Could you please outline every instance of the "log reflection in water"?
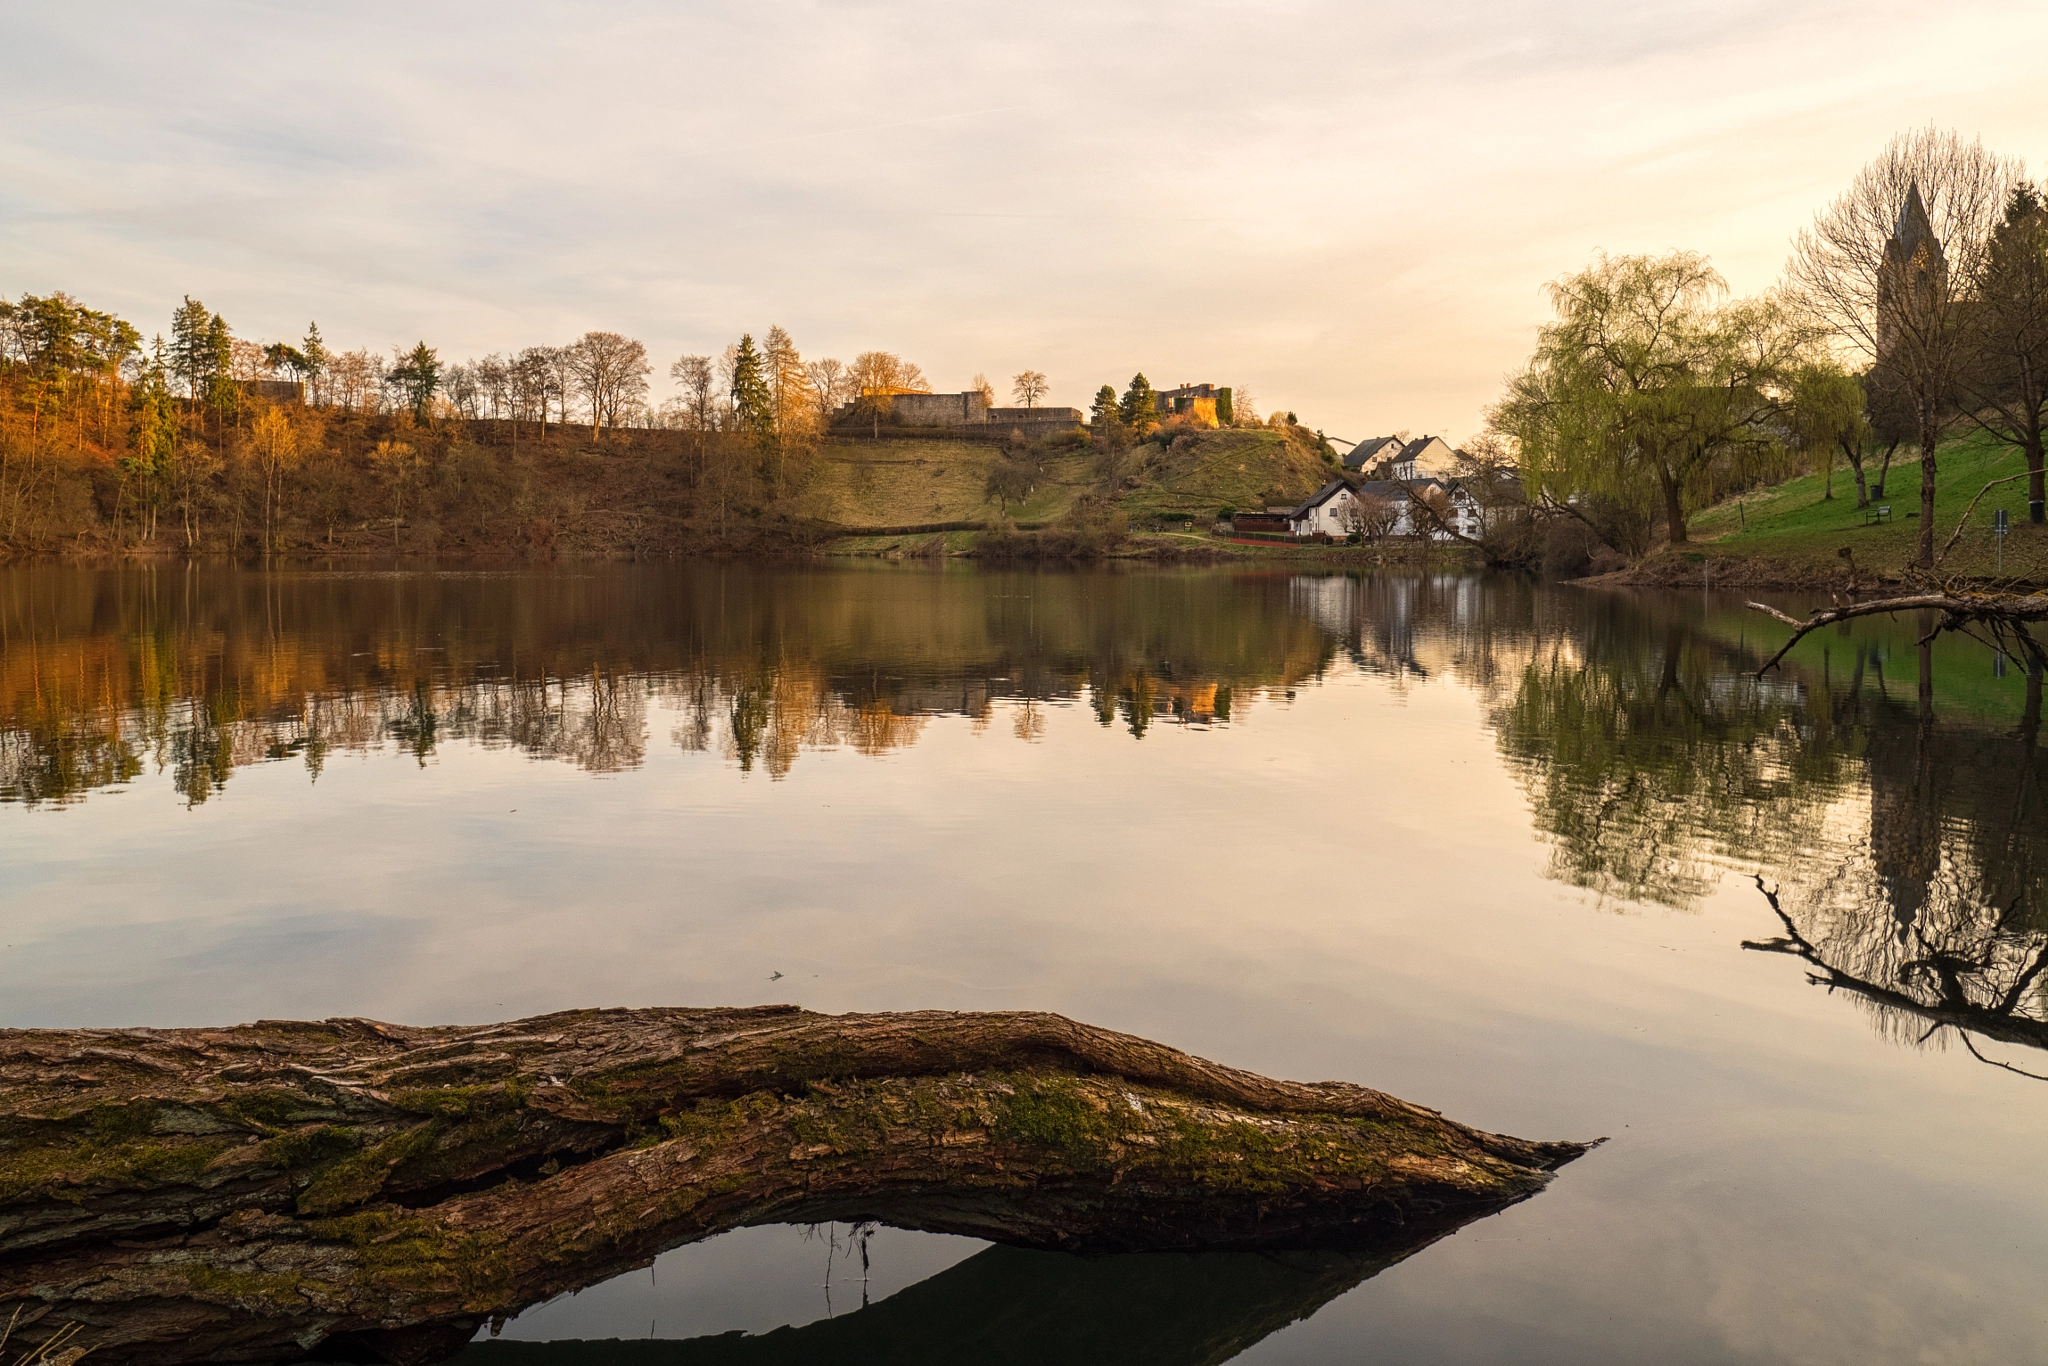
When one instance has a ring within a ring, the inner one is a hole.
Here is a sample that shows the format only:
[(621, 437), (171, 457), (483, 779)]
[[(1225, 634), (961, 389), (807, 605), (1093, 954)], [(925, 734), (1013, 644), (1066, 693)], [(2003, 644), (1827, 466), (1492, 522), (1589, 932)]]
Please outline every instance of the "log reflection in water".
[(975, 1362), (988, 1366), (1145, 1362), (1150, 1366), (1208, 1366), (1228, 1360), (1440, 1237), (1434, 1233), (1370, 1250), (1259, 1253), (1135, 1254), (1090, 1258), (996, 1246), (860, 1311), (754, 1336), (736, 1332), (676, 1341), (479, 1342), (454, 1359), (454, 1366), (789, 1366), (827, 1361), (872, 1360), (914, 1366)]

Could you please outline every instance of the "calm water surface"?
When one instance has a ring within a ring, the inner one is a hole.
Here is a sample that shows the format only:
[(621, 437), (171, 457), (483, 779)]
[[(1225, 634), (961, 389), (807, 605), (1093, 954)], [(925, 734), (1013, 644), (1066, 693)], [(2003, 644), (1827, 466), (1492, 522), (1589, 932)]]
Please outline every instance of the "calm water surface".
[(1272, 1074), (1379, 1086), (1482, 1127), (1535, 1137), (1613, 1137), (1541, 1195), (1374, 1276), (1336, 1256), (1068, 1258), (882, 1229), (863, 1241), (848, 1227), (751, 1229), (670, 1253), (649, 1269), (532, 1310), (463, 1358), (474, 1363), (1069, 1362), (1711, 1363), (2048, 1362), (2047, 842), (2038, 678), (1964, 639), (1921, 650), (1910, 620), (1812, 639), (1764, 683), (1749, 674), (1783, 631), (1733, 599), (1615, 594), (1474, 577), (1316, 577), (1212, 571), (1005, 573), (942, 567), (620, 566), (512, 572), (13, 569), (0, 581), (0, 1025), (181, 1025), (349, 1014), (424, 1023), (490, 1020), (587, 1005), (798, 1003), (819, 1010), (1047, 1008)]

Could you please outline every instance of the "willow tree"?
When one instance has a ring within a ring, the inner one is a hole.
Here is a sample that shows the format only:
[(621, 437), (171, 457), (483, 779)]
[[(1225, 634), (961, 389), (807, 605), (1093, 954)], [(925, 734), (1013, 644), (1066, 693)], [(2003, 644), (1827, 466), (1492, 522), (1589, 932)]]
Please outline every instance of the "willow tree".
[(1679, 252), (1660, 257), (1603, 255), (1588, 269), (1553, 282), (1547, 289), (1558, 320), (1541, 328), (1535, 353), (1491, 414), (1492, 425), (1518, 441), (1524, 485), (1559, 505), (1590, 498), (1641, 512), (1660, 510), (1672, 544), (1687, 541), (1687, 514), (1778, 449), (1777, 431), (1787, 406), (1785, 383), (1798, 351), (1798, 337), (1772, 299), (1727, 301), (1727, 285), (1703, 255)]
[(1863, 444), (1869, 432), (1866, 395), (1860, 380), (1834, 361), (1822, 359), (1799, 367), (1790, 381), (1793, 400), (1787, 425), (1794, 445), (1825, 476), (1823, 499), (1831, 499), (1834, 458), (1838, 451), (1847, 458), (1856, 478), (1858, 508), (1868, 506), (1869, 494), (1863, 463)]
[(1982, 273), (1990, 238), (2017, 179), (2016, 166), (1951, 133), (1929, 128), (1898, 136), (1798, 238), (1787, 274), (1792, 292), (1808, 313), (1844, 347), (1868, 357), (1876, 385), (1895, 390), (1909, 402), (1917, 425), (1922, 454), (1918, 565), (1933, 567), (1937, 444), (1959, 414), (1953, 399), (1965, 360), (1965, 327), (1973, 284)]

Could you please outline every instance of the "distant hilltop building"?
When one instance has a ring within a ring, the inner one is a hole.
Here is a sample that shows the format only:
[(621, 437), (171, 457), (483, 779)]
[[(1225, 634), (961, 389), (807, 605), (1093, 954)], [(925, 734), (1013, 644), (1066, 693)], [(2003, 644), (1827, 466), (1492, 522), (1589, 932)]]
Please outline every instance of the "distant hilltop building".
[[(1085, 416), (1079, 409), (1068, 407), (992, 407), (982, 391), (972, 390), (956, 393), (892, 391), (880, 396), (888, 400), (879, 424), (885, 428), (984, 432), (996, 428), (1002, 435), (1016, 429), (1028, 436), (1048, 435), (1084, 424)], [(842, 407), (834, 416), (833, 425), (857, 428), (869, 419), (859, 400)], [(879, 395), (872, 393), (863, 397), (870, 399)]]
[(1196, 424), (1211, 427), (1230, 425), (1234, 418), (1232, 388), (1205, 383), (1197, 385), (1184, 385), (1172, 390), (1155, 392), (1155, 410), (1161, 417), (1184, 416), (1191, 418)]
[(1377, 437), (1359, 443), (1343, 458), (1346, 468), (1369, 472), (1374, 478), (1406, 481), (1427, 478), (1445, 479), (1457, 473), (1457, 452), (1438, 436), (1422, 436), (1404, 442), (1400, 437)]

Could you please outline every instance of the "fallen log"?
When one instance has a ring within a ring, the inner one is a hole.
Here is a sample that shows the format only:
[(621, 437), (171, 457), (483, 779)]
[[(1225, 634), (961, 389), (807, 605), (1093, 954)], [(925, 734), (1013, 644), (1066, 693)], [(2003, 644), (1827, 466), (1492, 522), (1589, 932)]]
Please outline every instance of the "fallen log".
[(283, 1362), (345, 1342), (401, 1366), (444, 1359), (490, 1320), (641, 1265), (671, 1247), (745, 1225), (863, 1219), (1031, 1248), (1085, 1252), (1374, 1246), (1417, 1241), (1532, 1195), (1589, 1145), (1489, 1135), (1364, 1086), (1279, 1081), (1210, 1063), (1161, 1045), (1042, 1013), (822, 1015), (790, 1007), (574, 1011), (483, 1027), (406, 1027), (350, 1018), (221, 1029), (0, 1030), (0, 1324), (15, 1318), (10, 1352), (35, 1348), (62, 1333), (98, 1363)]

